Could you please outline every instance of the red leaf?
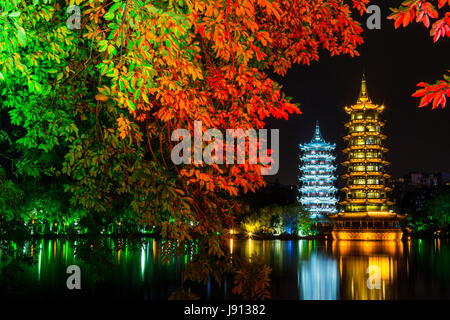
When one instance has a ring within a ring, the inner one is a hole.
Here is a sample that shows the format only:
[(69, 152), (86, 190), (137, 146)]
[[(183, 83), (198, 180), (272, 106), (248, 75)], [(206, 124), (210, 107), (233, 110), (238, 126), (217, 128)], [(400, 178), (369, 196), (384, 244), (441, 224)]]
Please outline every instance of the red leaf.
[(399, 16), (395, 21), (395, 24), (394, 25), (396, 29), (401, 25), (403, 18), (403, 16)]
[(403, 18), (403, 27), (405, 27), (409, 24), (410, 20), (410, 18), (413, 18), (410, 16), (410, 12), (408, 12), (410, 11), (406, 12)]
[(444, 92), (442, 91), (440, 91), (436, 93), (433, 100), (432, 109), (434, 109), (438, 107), (441, 102), (442, 98)]
[(418, 90), (414, 93), (411, 95), (414, 97), (420, 97), (422, 96), (427, 92), (426, 89), (421, 89), (419, 90)]
[(421, 100), (420, 103), (419, 108), (422, 107), (423, 107), (430, 103), (433, 98), (433, 95), (431, 94), (427, 94), (429, 95), (425, 95)]
[(205, 32), (204, 26), (200, 25), (198, 28), (199, 34), (200, 32), (201, 37), (204, 37), (204, 30)]
[(430, 21), (427, 15), (425, 15), (423, 21), (424, 26), (427, 28), (429, 27), (430, 23)]

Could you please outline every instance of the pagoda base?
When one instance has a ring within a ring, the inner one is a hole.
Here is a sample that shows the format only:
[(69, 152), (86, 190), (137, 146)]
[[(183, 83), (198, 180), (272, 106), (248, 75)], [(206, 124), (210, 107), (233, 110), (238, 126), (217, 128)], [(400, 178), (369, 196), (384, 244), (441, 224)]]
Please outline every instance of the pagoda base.
[(404, 219), (406, 216), (391, 212), (381, 211), (371, 211), (367, 212), (341, 212), (328, 217), (335, 221), (332, 232), (333, 239), (340, 240), (384, 240), (389, 241), (402, 240), (403, 233), (400, 227), (399, 221)]
[(402, 229), (396, 228), (376, 229), (366, 230), (356, 229), (350, 228), (334, 228), (332, 232), (333, 239), (338, 240), (384, 240), (388, 241), (397, 240), (401, 240), (403, 235)]

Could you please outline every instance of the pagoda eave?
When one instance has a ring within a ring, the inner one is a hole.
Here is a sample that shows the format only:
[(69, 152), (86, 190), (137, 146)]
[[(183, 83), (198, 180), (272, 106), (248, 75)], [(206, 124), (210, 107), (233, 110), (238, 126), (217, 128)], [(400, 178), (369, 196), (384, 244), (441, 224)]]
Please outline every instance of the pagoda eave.
[(382, 211), (368, 211), (366, 212), (341, 212), (331, 215), (327, 216), (331, 219), (341, 219), (339, 218), (348, 219), (367, 219), (365, 218), (375, 219), (390, 220), (388, 219), (394, 220), (398, 219), (402, 220), (406, 218), (406, 215), (403, 215), (392, 212)]
[(341, 191), (358, 190), (372, 190), (385, 191), (387, 192), (392, 191), (392, 188), (382, 185), (349, 185), (351, 186), (344, 187), (340, 189)]
[(346, 166), (350, 164), (359, 163), (381, 163), (384, 165), (389, 165), (390, 163), (390, 162), (377, 158), (352, 158), (354, 159), (350, 159), (341, 163), (344, 166)]
[(376, 176), (380, 177), (387, 178), (391, 177), (391, 175), (386, 173), (384, 173), (377, 171), (360, 171), (355, 172), (350, 172), (342, 175), (341, 177), (344, 179), (346, 179), (350, 177), (348, 176), (355, 177), (364, 177), (362, 178), (369, 176)]
[(388, 150), (388, 149), (382, 146), (378, 145), (356, 145), (358, 146), (354, 146), (348, 147), (342, 150), (343, 153), (347, 153), (350, 151), (358, 151), (375, 150), (379, 150), (383, 152), (387, 152)]
[(344, 200), (338, 203), (342, 205), (351, 204), (375, 204), (373, 205), (385, 204), (387, 205), (394, 204), (386, 199), (382, 199), (364, 198), (362, 199), (356, 199)]
[(353, 132), (343, 137), (344, 140), (347, 140), (351, 138), (367, 136), (374, 136), (378, 137), (382, 139), (386, 139), (387, 137), (387, 136), (379, 132), (375, 131), (370, 132), (370, 131), (368, 132)]
[(356, 111), (375, 110), (379, 111), (380, 113), (384, 110), (384, 106), (382, 105), (376, 105), (372, 103), (369, 101), (366, 102), (368, 103), (362, 102), (358, 102), (357, 104), (350, 106), (346, 106), (344, 107), (345, 111), (349, 114), (353, 113)]
[(344, 124), (345, 127), (348, 127), (352, 125), (362, 124), (369, 123), (374, 123), (380, 126), (384, 126), (385, 124), (385, 122), (377, 119), (354, 119)]

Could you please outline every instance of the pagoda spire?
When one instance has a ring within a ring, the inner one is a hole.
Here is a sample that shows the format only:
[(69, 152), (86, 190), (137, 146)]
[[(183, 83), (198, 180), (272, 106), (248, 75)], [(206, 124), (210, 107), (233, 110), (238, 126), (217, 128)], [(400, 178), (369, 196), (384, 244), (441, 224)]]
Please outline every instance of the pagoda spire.
[(312, 140), (315, 141), (324, 141), (324, 140), (321, 134), (319, 125), (319, 121), (317, 120), (316, 122), (316, 126), (314, 135)]
[(358, 103), (363, 102), (370, 101), (369, 97), (368, 97), (366, 85), (365, 73), (363, 73), (362, 78), (360, 93), (358, 99)]

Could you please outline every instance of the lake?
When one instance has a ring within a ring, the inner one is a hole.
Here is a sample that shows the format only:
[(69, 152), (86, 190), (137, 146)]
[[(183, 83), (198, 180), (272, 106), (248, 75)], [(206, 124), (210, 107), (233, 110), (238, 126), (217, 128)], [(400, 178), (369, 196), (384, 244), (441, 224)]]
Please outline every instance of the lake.
[[(271, 279), (272, 299), (324, 299), (328, 300), (343, 299), (450, 299), (450, 241), (445, 239), (414, 239), (402, 242), (351, 241), (353, 242), (308, 240), (234, 240), (230, 248), (233, 255), (247, 259), (253, 254), (261, 254), (272, 268)], [(181, 272), (185, 263), (191, 258), (187, 255), (172, 258), (162, 262), (158, 240), (147, 239), (111, 253), (113, 258), (104, 252), (92, 255), (87, 252), (82, 253), (82, 262), (75, 255), (76, 241), (60, 239), (53, 240), (43, 239), (30, 243), (26, 242), (23, 247), (13, 247), (14, 255), (0, 250), (1, 258), (17, 256), (34, 257), (35, 265), (13, 262), (5, 269), (6, 262), (1, 262), (4, 270), (0, 280), (5, 287), (0, 298), (24, 298), (93, 299), (97, 298), (134, 299), (167, 299), (181, 284)], [(232, 277), (225, 277), (220, 287), (212, 280), (205, 286), (197, 286), (196, 291), (203, 299), (232, 299)], [(66, 286), (66, 267), (75, 264), (81, 267), (81, 290), (68, 290)], [(110, 239), (113, 246), (119, 241)]]

